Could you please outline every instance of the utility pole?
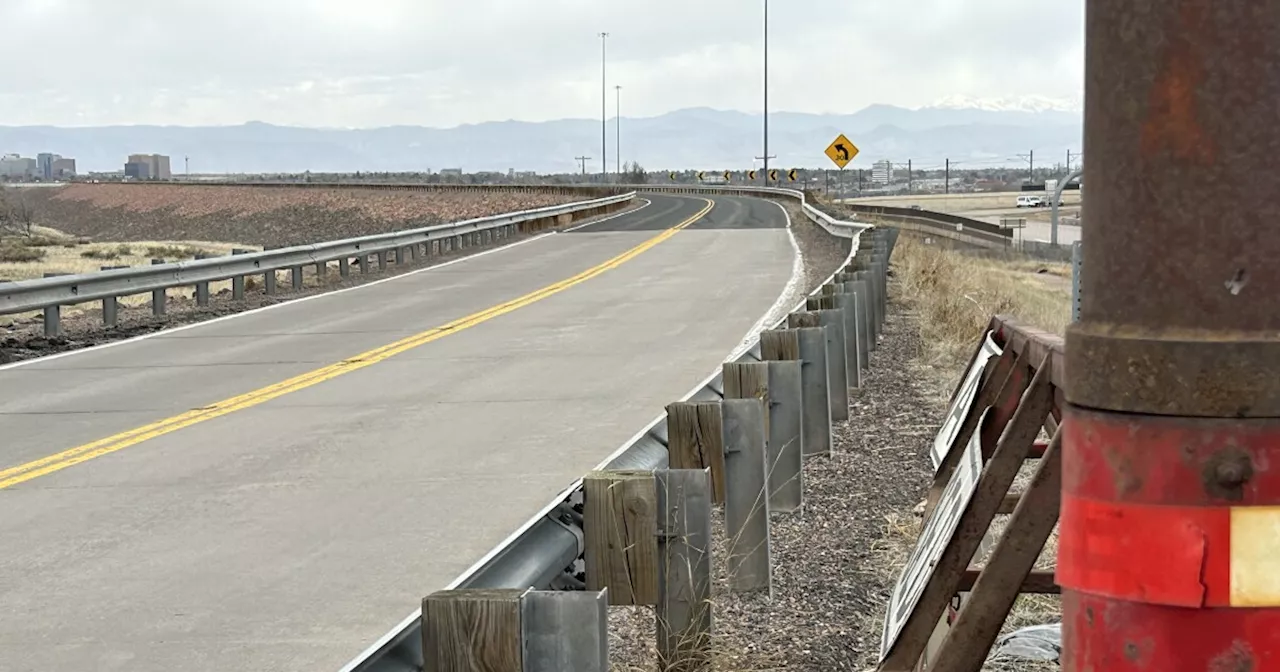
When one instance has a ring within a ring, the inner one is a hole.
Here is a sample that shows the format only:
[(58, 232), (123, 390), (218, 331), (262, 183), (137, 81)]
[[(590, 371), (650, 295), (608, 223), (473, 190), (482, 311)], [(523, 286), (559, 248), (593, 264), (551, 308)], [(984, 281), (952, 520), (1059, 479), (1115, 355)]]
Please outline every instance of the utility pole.
[(913, 178), (912, 161), (910, 158), (907, 163), (908, 175), (908, 195), (913, 191)]
[(950, 161), (947, 157), (946, 162), (944, 177), (944, 193), (949, 195), (949, 185), (950, 165)]
[(617, 166), (617, 173), (621, 182), (622, 177), (622, 171), (620, 141), (620, 128), (621, 120), (620, 99), (621, 85), (615, 85), (616, 99), (616, 103), (615, 107), (616, 113), (615, 123), (616, 133), (615, 154)]
[(184, 173), (188, 178), (190, 174), (189, 169), (189, 156), (184, 156)]
[(579, 161), (582, 167), (582, 173), (584, 177), (586, 174), (586, 161), (591, 159), (593, 157), (585, 156), (578, 156), (580, 157), (575, 157), (577, 161)]
[(602, 92), (601, 104), (602, 114), (602, 181), (607, 182), (607, 92), (606, 80), (607, 44), (607, 39), (610, 33), (602, 32), (598, 34), (601, 39), (602, 55), (602, 76), (601, 80)]
[(768, 0), (763, 0), (763, 25), (764, 29), (763, 60), (763, 171), (766, 186), (768, 183), (769, 157), (768, 136), (768, 119), (769, 115), (768, 96)]
[[(1280, 617), (1275, 540), (1280, 492), (1274, 469), (1280, 438), (1280, 344), (1274, 335), (1280, 332), (1279, 236), (1262, 232), (1258, 222), (1275, 215), (1280, 183), (1273, 149), (1280, 145), (1280, 125), (1271, 123), (1280, 104), (1280, 83), (1262, 46), (1280, 44), (1273, 3), (1239, 0), (1194, 3), (1163, 0), (1085, 1), (1085, 98), (1095, 103), (1085, 118), (1084, 144), (1096, 152), (1090, 163), (1090, 215), (1080, 276), (1080, 320), (1066, 329), (1061, 444), (1060, 549), (1054, 578), (1062, 593), (1062, 670), (1259, 670), (1275, 668)], [(1222, 103), (1202, 113), (1207, 91)], [(1206, 26), (1224, 38), (1208, 38)]]

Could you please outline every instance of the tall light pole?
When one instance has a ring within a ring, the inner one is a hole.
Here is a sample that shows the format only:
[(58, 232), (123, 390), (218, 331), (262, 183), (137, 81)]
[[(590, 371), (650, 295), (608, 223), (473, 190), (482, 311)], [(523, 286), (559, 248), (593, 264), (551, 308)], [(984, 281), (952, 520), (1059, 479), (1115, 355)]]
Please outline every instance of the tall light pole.
[(606, 74), (607, 39), (610, 33), (602, 32), (598, 34), (602, 41), (602, 77), (601, 81), (602, 89), (602, 97), (601, 101), (602, 109), (602, 180), (607, 182), (607, 97)]
[(621, 113), (620, 104), (620, 99), (621, 85), (615, 85), (616, 98), (615, 111), (616, 111), (615, 126), (616, 133), (615, 152), (615, 158), (617, 166), (617, 172), (620, 181), (622, 173), (621, 159), (620, 136)]
[(763, 155), (763, 174), (764, 180), (768, 185), (768, 162), (769, 158), (768, 137), (768, 116), (769, 112), (768, 99), (768, 0), (764, 0), (764, 25), (763, 86)]

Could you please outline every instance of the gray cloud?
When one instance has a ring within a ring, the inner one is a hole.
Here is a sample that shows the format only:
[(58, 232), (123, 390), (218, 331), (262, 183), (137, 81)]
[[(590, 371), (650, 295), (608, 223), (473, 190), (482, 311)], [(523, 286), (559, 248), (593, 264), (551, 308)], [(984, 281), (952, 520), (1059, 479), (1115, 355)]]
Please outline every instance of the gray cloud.
[[(5, 26), (7, 53), (25, 57), (0, 71), (0, 123), (78, 125), (129, 123), (232, 124), (251, 119), (309, 126), (450, 125), (508, 118), (532, 120), (599, 115), (599, 30), (609, 30), (609, 87), (623, 85), (623, 114), (644, 117), (689, 106), (760, 110), (761, 3), (742, 0), (650, 0), (625, 4), (616, 0), (222, 0), (6, 0), (0, 3), (0, 26)], [(956, 93), (979, 97), (1029, 95), (1080, 96), (1083, 69), (1082, 6), (1017, 0), (906, 0), (898, 2), (851, 0), (772, 0), (770, 25), (771, 109), (846, 113), (876, 102), (916, 106)]]

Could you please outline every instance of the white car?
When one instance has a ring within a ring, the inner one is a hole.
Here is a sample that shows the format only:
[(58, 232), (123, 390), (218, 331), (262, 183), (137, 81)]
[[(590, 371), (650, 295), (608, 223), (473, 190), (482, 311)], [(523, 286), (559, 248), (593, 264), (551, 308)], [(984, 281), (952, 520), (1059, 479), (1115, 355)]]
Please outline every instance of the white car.
[(1045, 201), (1041, 196), (1031, 195), (1019, 195), (1016, 200), (1016, 207), (1020, 208), (1027, 207), (1041, 207), (1045, 205)]

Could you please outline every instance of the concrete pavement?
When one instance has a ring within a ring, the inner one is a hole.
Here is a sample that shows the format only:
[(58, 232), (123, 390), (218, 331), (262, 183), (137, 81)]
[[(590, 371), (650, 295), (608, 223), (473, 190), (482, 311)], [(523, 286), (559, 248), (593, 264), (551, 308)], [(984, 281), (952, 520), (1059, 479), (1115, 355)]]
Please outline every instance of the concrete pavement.
[[(421, 596), (443, 586), (715, 368), (776, 299), (791, 275), (793, 252), (780, 207), (762, 201), (719, 197), (704, 218), (639, 254), (584, 281), (372, 364), (0, 490), (0, 670), (335, 670), (414, 608)], [(614, 259), (704, 208), (704, 199), (651, 195), (652, 206), (605, 222), (368, 286), (90, 351), (0, 369), (0, 471), (20, 472), (37, 459), (299, 376), (505, 303)]]

